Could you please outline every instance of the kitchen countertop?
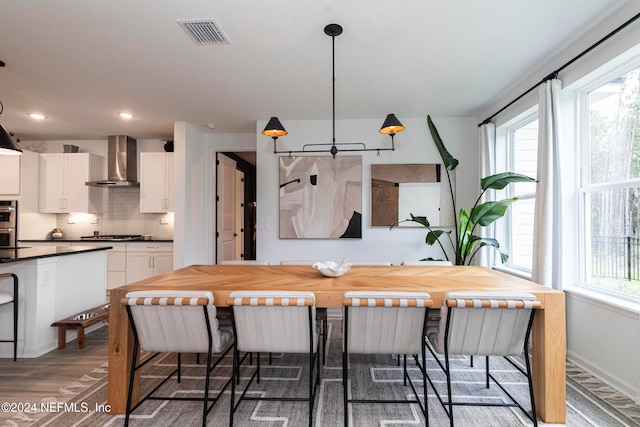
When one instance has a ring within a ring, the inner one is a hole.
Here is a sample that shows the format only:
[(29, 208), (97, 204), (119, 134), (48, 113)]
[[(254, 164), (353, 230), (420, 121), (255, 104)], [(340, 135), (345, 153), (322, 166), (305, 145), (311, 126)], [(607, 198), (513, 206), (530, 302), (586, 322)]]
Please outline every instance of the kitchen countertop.
[(43, 242), (49, 242), (53, 243), (58, 242), (77, 243), (80, 242), (85, 243), (89, 245), (93, 243), (100, 242), (118, 242), (133, 243), (142, 242), (142, 243), (151, 241), (154, 242), (173, 242), (173, 239), (153, 238), (150, 240), (131, 240), (109, 239), (82, 239), (77, 238), (73, 239), (37, 239), (19, 240), (20, 243), (28, 244), (30, 242), (36, 243)]
[(57, 256), (71, 255), (79, 253), (88, 252), (111, 249), (109, 246), (102, 247), (90, 246), (58, 247), (50, 246), (28, 247), (24, 246), (13, 249), (0, 249), (0, 263), (8, 263)]

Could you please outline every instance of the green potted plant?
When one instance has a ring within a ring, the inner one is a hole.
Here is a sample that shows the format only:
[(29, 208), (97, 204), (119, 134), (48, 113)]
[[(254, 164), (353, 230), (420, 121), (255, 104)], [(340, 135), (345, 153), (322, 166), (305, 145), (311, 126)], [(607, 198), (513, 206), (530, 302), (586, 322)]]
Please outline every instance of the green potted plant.
[[(470, 265), (474, 257), (480, 249), (486, 246), (494, 248), (499, 251), (503, 264), (508, 259), (508, 255), (500, 250), (499, 242), (494, 238), (481, 237), (475, 234), (478, 227), (485, 227), (491, 224), (504, 215), (509, 205), (516, 201), (516, 197), (495, 201), (480, 202), (486, 191), (490, 189), (501, 190), (511, 183), (524, 182), (535, 182), (533, 178), (524, 175), (511, 172), (504, 172), (482, 178), (480, 182), (481, 191), (479, 196), (470, 210), (460, 209), (457, 215), (454, 215), (454, 230), (433, 229), (425, 216), (417, 216), (410, 213), (410, 217), (391, 226), (392, 228), (403, 222), (414, 222), (427, 228), (426, 245), (438, 244), (447, 260), (451, 261), (455, 265)], [(450, 178), (450, 172), (456, 169), (459, 163), (447, 150), (430, 116), (428, 116), (427, 121), (430, 132), (445, 167), (453, 206), (453, 211), (456, 212), (456, 204), (453, 189)], [(453, 249), (455, 259), (451, 260), (441, 240), (444, 235)], [(425, 260), (432, 260), (432, 258), (426, 258)]]

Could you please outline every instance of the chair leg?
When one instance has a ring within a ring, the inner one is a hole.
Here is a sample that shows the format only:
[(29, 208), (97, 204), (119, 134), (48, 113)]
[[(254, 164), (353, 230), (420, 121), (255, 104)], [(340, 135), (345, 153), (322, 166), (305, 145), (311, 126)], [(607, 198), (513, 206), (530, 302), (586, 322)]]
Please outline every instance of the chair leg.
[(236, 382), (234, 379), (236, 377), (239, 385), (239, 364), (238, 351), (236, 346), (234, 342), (232, 369), (231, 393), (230, 400), (230, 426), (233, 427), (233, 419), (235, 407), (235, 386)]
[[(202, 423), (202, 427), (206, 427), (206, 419), (208, 411), (208, 402), (210, 378), (211, 365), (212, 353), (211, 347), (209, 347), (207, 358), (207, 363), (205, 377), (205, 384), (204, 397), (203, 408)], [(233, 383), (233, 373), (231, 382)], [(222, 392), (219, 393), (222, 394)]]
[(450, 422), (450, 426), (452, 427), (454, 426), (453, 415), (452, 388), (451, 390), (451, 372), (450, 367), (449, 358), (448, 354), (445, 354), (445, 360), (446, 374), (447, 384), (448, 404), (449, 412), (448, 414)]
[(181, 353), (177, 353), (177, 382), (180, 383), (181, 381)]
[(322, 356), (322, 365), (324, 366), (326, 363), (326, 346), (328, 330), (328, 323), (327, 319), (323, 319), (322, 322), (323, 339)]
[(125, 420), (124, 426), (128, 427), (131, 410), (131, 403), (132, 399), (133, 387), (134, 380), (136, 367), (136, 362), (138, 354), (139, 343), (135, 340), (133, 352), (130, 372), (129, 385), (127, 397)]
[(486, 380), (486, 388), (489, 388), (489, 356), (486, 356), (486, 368), (485, 372)]
[(14, 294), (13, 298), (14, 320), (14, 361), (18, 360), (17, 359), (17, 352), (18, 330), (18, 312), (19, 308), (18, 299), (19, 298), (18, 291), (18, 278), (15, 274), (11, 274), (14, 280)]

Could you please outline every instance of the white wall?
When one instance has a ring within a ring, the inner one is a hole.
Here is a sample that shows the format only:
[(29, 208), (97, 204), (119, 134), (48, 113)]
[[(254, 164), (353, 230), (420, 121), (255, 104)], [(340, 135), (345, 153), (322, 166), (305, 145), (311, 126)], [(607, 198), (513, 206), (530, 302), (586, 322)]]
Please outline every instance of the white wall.
[[(363, 155), (363, 186), (362, 239), (311, 240), (307, 239), (278, 239), (279, 209), (278, 155), (273, 154), (272, 140), (260, 134), (267, 122), (257, 122), (257, 213), (258, 219), (257, 242), (257, 258), (276, 263), (283, 259), (339, 260), (344, 257), (350, 260), (387, 260), (397, 265), (403, 260), (416, 260), (430, 256), (441, 258), (443, 254), (435, 247), (429, 247), (423, 242), (427, 231), (423, 228), (405, 228), (389, 230), (389, 227), (370, 227), (370, 164), (441, 163), (426, 124), (426, 118), (399, 118), (407, 129), (395, 137), (396, 152), (384, 151), (377, 157), (376, 152), (346, 153), (350, 155)], [(458, 207), (470, 207), (478, 193), (478, 150), (476, 118), (437, 118), (432, 118), (445, 144), (453, 156), (461, 160), (456, 172)], [(331, 143), (332, 121), (292, 121), (284, 119), (283, 123), (290, 134), (278, 140), (278, 149), (300, 149), (304, 143)], [(336, 120), (336, 142), (364, 142), (368, 148), (389, 146), (389, 137), (378, 133), (380, 119), (361, 120)]]

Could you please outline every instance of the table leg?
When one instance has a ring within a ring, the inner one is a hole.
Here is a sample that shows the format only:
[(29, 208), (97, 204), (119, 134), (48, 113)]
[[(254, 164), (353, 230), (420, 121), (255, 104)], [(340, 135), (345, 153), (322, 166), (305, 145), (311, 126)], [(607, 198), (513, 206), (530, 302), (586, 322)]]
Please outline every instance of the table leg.
[(546, 293), (544, 297), (544, 309), (536, 313), (532, 334), (532, 372), (537, 413), (541, 419), (547, 423), (565, 424), (566, 420), (566, 326), (565, 297), (564, 293)]
[(85, 340), (84, 327), (82, 326), (78, 326), (76, 330), (77, 330), (77, 344), (79, 349), (84, 349), (85, 344)]
[(58, 326), (58, 349), (62, 349), (66, 348), (66, 328), (62, 326)]
[[(120, 302), (126, 293), (117, 288), (110, 291), (109, 331), (108, 380), (108, 403), (110, 406), (110, 413), (115, 414), (122, 414), (126, 412), (126, 404), (131, 363), (131, 359), (133, 355), (133, 335), (130, 328), (125, 308)], [(139, 395), (139, 375), (136, 375), (134, 383), (132, 404), (138, 403)]]

